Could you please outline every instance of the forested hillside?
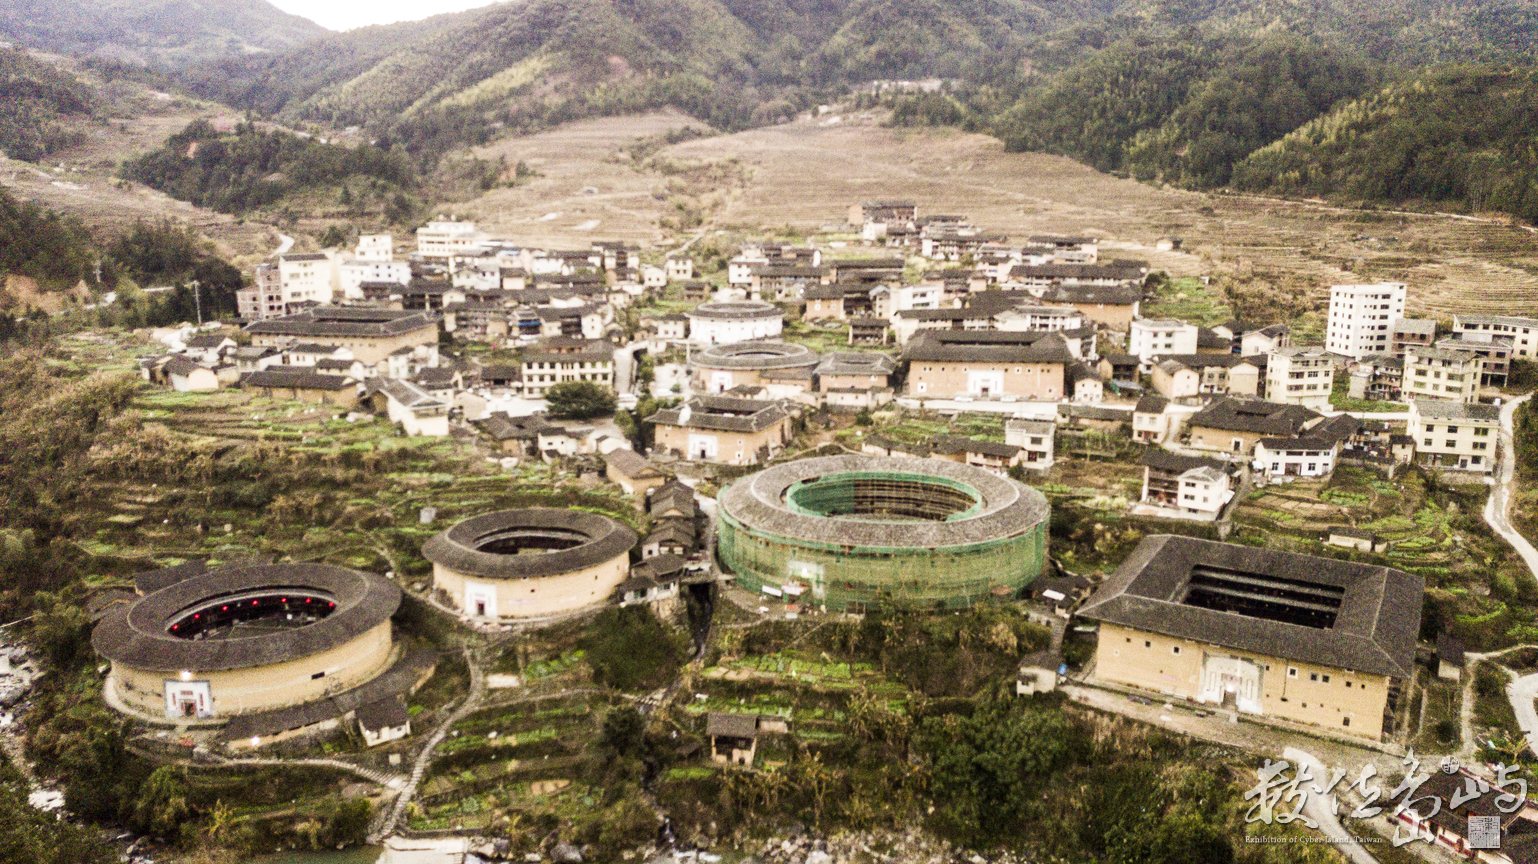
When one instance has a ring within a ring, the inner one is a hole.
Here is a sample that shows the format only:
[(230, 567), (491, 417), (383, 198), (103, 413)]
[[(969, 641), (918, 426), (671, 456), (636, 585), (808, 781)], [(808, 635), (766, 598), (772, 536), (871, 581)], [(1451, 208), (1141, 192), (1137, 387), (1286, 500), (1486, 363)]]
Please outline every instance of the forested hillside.
[(1484, 66), (1436, 69), (1349, 103), (1248, 156), (1235, 170), (1233, 181), (1237, 188), (1290, 195), (1340, 195), (1367, 200), (1451, 202), (1475, 210), (1495, 210), (1512, 213), (1530, 222), (1538, 221), (1538, 152), (1534, 149), (1538, 100), (1538, 69)]
[(155, 65), (174, 66), (255, 52), (264, 53), (286, 50), (329, 32), (305, 18), (282, 12), (264, 0), (8, 0), (0, 6), (0, 38), (24, 46), (80, 56), (87, 55)]
[(78, 143), (81, 135), (68, 125), (67, 119), (90, 116), (96, 98), (90, 88), (61, 69), (34, 59), (20, 51), (0, 49), (0, 151), (10, 158), (33, 161)]
[(92, 272), (97, 255), (92, 238), (80, 221), (58, 216), (30, 203), (19, 202), (0, 187), (0, 280), (9, 275), (26, 276), (36, 280), (45, 288), (61, 289), (73, 286)]
[(322, 143), (283, 131), (263, 132), (243, 123), (231, 134), (221, 134), (205, 121), (196, 121), (168, 139), (164, 147), (124, 164), (121, 175), (197, 205), (228, 213), (246, 213), (278, 202), (293, 194), (336, 196), (359, 213), (372, 209), (381, 211), (388, 222), (407, 217), (411, 205), (405, 193), (416, 188), (416, 175), (406, 157), (369, 145), (350, 147)]

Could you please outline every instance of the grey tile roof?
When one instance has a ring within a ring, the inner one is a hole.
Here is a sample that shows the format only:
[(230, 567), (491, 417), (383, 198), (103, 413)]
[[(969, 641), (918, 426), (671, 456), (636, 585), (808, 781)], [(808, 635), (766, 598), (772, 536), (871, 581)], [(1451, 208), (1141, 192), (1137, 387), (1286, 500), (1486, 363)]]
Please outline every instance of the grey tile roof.
[(345, 337), (378, 338), (406, 333), (437, 326), (437, 318), (430, 313), (422, 311), (401, 311), (319, 306), (285, 317), (256, 322), (246, 326), (245, 331), (258, 335), (289, 335), (301, 338), (314, 337)]
[[(399, 605), (400, 591), (393, 583), (372, 574), (323, 564), (276, 564), (225, 567), (173, 583), (144, 597), (121, 613), (109, 617), (93, 632), (92, 645), (98, 655), (135, 668), (160, 671), (195, 670), (225, 670), (283, 662), (334, 649), (389, 619)], [(301, 587), (326, 592), (338, 605), (329, 616), (304, 627), (244, 638), (189, 640), (170, 635), (170, 626), (192, 606), (224, 596), (264, 590), (294, 590)]]
[(1130, 305), (1141, 300), (1141, 289), (1131, 286), (1099, 286), (1065, 285), (1050, 288), (1039, 298), (1042, 302), (1055, 303), (1110, 305)]
[[(462, 574), (505, 579), (550, 576), (599, 564), (624, 554), (636, 544), (637, 534), (630, 528), (608, 517), (582, 511), (541, 508), (498, 511), (467, 519), (432, 537), (423, 546), (422, 553), (428, 560)], [(586, 540), (581, 545), (535, 555), (501, 554), (481, 551), (481, 547), (497, 539), (550, 530), (577, 535)]]
[[(1395, 569), (1169, 535), (1147, 536), (1078, 614), (1091, 620), (1276, 657), (1371, 674), (1406, 678), (1411, 673), (1425, 587), (1421, 578)], [(1199, 565), (1242, 576), (1246, 574), (1344, 589), (1332, 627), (1322, 628), (1187, 605), (1185, 599), (1193, 567)]]
[(246, 739), (255, 736), (264, 737), (302, 728), (345, 715), (349, 711), (360, 711), (366, 706), (384, 699), (404, 697), (436, 665), (438, 655), (435, 651), (419, 648), (404, 656), (381, 675), (357, 687), (318, 701), (276, 710), (233, 717), (219, 736), (219, 740), (230, 741)]
[(916, 333), (903, 356), (910, 361), (991, 362), (1004, 363), (1060, 363), (1066, 366), (1074, 361), (1065, 341), (1060, 334), (1034, 331), (1018, 332), (976, 331), (941, 331), (929, 330)]
[(1141, 456), (1138, 464), (1165, 472), (1180, 473), (1199, 468), (1214, 468), (1225, 471), (1229, 467), (1219, 460), (1183, 455), (1160, 449), (1150, 449)]
[(338, 392), (356, 386), (357, 382), (347, 376), (289, 369), (271, 368), (244, 374), (240, 379), (243, 386), (265, 388), (315, 390)]
[(742, 301), (708, 302), (693, 308), (686, 313), (692, 319), (698, 318), (709, 320), (739, 320), (757, 318), (783, 317), (783, 312), (776, 306), (768, 302), (746, 300)]
[(1496, 406), (1479, 403), (1465, 403), (1449, 400), (1436, 400), (1423, 399), (1414, 401), (1412, 411), (1419, 414), (1424, 419), (1453, 420), (1470, 420), (1488, 422), (1499, 422), (1500, 409)]
[(182, 564), (135, 574), (134, 579), (135, 591), (141, 595), (147, 595), (176, 583), (209, 572), (205, 562), (193, 559)]
[(700, 396), (690, 400), (680, 407), (660, 410), (645, 419), (649, 422), (686, 428), (713, 429), (725, 431), (756, 432), (770, 427), (788, 418), (789, 414), (778, 402), (741, 399), (717, 396)]
[(1222, 398), (1213, 401), (1190, 417), (1188, 426), (1233, 431), (1241, 431), (1283, 436), (1295, 435), (1305, 423), (1322, 415), (1303, 407), (1253, 400), (1241, 400), (1230, 398)]
[(707, 715), (706, 734), (713, 737), (718, 736), (737, 738), (755, 738), (758, 730), (759, 714), (735, 714), (711, 712)]
[(660, 472), (645, 459), (630, 449), (620, 448), (604, 456), (606, 464), (625, 476), (634, 479), (641, 479), (662, 476)]
[(771, 369), (795, 367), (805, 367), (809, 370), (818, 363), (818, 355), (803, 345), (778, 341), (758, 341), (754, 340), (722, 345), (715, 345), (694, 353), (690, 364), (698, 368), (717, 369)]
[(1169, 405), (1169, 400), (1161, 395), (1155, 394), (1146, 394), (1139, 398), (1134, 408), (1134, 413), (1162, 414)]
[(403, 726), (409, 723), (410, 717), (403, 699), (397, 694), (365, 704), (355, 709), (355, 718), (361, 727), (373, 732), (377, 732), (383, 729)]
[(835, 352), (825, 356), (816, 368), (817, 374), (827, 376), (876, 375), (888, 375), (895, 371), (896, 361), (888, 355), (872, 352)]

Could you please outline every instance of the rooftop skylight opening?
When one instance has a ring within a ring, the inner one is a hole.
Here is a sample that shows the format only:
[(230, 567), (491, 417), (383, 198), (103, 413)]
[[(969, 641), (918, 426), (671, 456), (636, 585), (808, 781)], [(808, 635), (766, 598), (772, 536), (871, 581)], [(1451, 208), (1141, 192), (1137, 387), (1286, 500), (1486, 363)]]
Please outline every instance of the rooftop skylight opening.
[(1318, 629), (1333, 628), (1345, 592), (1342, 587), (1275, 575), (1237, 571), (1197, 564), (1192, 569), (1181, 603), (1185, 605)]

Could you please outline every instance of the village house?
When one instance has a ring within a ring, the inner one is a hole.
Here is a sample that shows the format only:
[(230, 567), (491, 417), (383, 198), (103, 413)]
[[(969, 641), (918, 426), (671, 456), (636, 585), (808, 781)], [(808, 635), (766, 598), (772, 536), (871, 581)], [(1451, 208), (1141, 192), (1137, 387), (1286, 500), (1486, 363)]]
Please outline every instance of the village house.
[(675, 281), (690, 280), (694, 278), (694, 261), (692, 257), (686, 254), (674, 254), (668, 256), (665, 260), (664, 268), (669, 281)]
[(1125, 333), (1138, 315), (1142, 293), (1139, 287), (1128, 285), (1105, 286), (1083, 285), (1060, 285), (1047, 288), (1039, 292), (1029, 291), (1043, 303), (1056, 306), (1072, 306), (1095, 324), (1116, 332)]
[(1404, 398), (1411, 401), (1430, 400), (1450, 400), (1468, 403), (1477, 401), (1484, 362), (1476, 352), (1436, 347), (1407, 349), (1401, 391)]
[(653, 489), (660, 487), (667, 479), (665, 475), (633, 450), (620, 448), (604, 456), (607, 478), (618, 485), (627, 495), (645, 495)]
[(847, 344), (852, 346), (857, 345), (886, 345), (891, 341), (892, 333), (889, 327), (890, 322), (886, 319), (878, 317), (855, 317), (847, 320), (848, 327)]
[(1404, 359), (1388, 354), (1374, 354), (1363, 358), (1350, 368), (1351, 384), (1347, 391), (1350, 398), (1383, 401), (1399, 401), (1402, 394)]
[(1265, 398), (1271, 402), (1301, 406), (1320, 411), (1329, 410), (1334, 378), (1334, 365), (1330, 355), (1321, 347), (1293, 346), (1275, 349), (1267, 356)]
[(1184, 700), (1311, 725), (1376, 742), (1392, 723), (1393, 695), (1412, 674), (1424, 592), (1422, 578), (1389, 568), (1170, 535), (1147, 536), (1080, 611), (1079, 617), (1100, 623), (1094, 675), (1104, 681), (1140, 689), (1165, 699)]
[(1201, 520), (1215, 520), (1233, 496), (1228, 466), (1219, 460), (1181, 455), (1160, 449), (1149, 449), (1139, 458), (1144, 470), (1141, 503), (1176, 512), (1180, 517)]
[(1407, 433), (1414, 441), (1419, 464), (1451, 470), (1490, 474), (1496, 464), (1500, 425), (1500, 409), (1492, 405), (1425, 399), (1411, 402)]
[(408, 380), (377, 377), (369, 379), (366, 384), (375, 413), (384, 413), (391, 422), (400, 424), (405, 434), (411, 436), (446, 437), (449, 433), (448, 415), (449, 403), (439, 399)]
[(685, 556), (691, 551), (696, 541), (696, 535), (690, 526), (677, 522), (666, 522), (642, 539), (640, 546), (642, 559), (646, 560), (665, 555)]
[(1393, 323), (1391, 330), (1391, 345), (1388, 353), (1398, 358), (1403, 359), (1408, 348), (1415, 347), (1432, 347), (1436, 341), (1437, 323), (1434, 319), (1418, 319), (1401, 317)]
[(1329, 477), (1347, 445), (1361, 431), (1362, 421), (1348, 415), (1341, 414), (1306, 423), (1303, 429), (1293, 435), (1263, 438), (1256, 443), (1252, 466), (1261, 476), (1277, 482), (1293, 477)]
[(355, 709), (354, 718), (367, 746), (372, 747), (406, 737), (411, 734), (411, 721), (405, 702), (397, 695), (370, 702)]
[(849, 225), (862, 226), (868, 223), (912, 223), (917, 217), (918, 204), (909, 200), (872, 200), (851, 205), (848, 212)]
[[(1441, 680), (1457, 681), (1461, 679), (1467, 659), (1466, 654), (1466, 647), (1462, 641), (1445, 632), (1437, 635), (1434, 654), (1437, 676)], [(1335, 530), (1332, 529), (1331, 536), (1333, 542)], [(1386, 549), (1388, 545), (1386, 542), (1381, 545)], [(1368, 551), (1380, 551), (1376, 548)]]
[(687, 459), (731, 465), (761, 464), (780, 451), (794, 436), (792, 416), (780, 402), (738, 399), (719, 396), (697, 396), (677, 408), (661, 410), (645, 419), (655, 424), (655, 442), (658, 449), (679, 453)]
[(479, 231), (475, 222), (437, 219), (416, 230), (417, 255), (425, 259), (447, 259), (451, 256), (470, 250), (490, 237)]
[(338, 277), (335, 261), (326, 252), (280, 255), (278, 267), (284, 304), (286, 309), (292, 309), (307, 303), (326, 305), (331, 303), (337, 287)]
[(505, 412), (493, 412), (474, 424), (479, 428), (495, 443), (499, 451), (506, 454), (518, 456), (528, 455), (535, 449), (538, 432), (547, 424), (542, 415), (513, 418)]
[(1099, 355), (1099, 371), (1102, 379), (1108, 381), (1137, 383), (1138, 377), (1139, 359), (1132, 355), (1116, 351), (1102, 351)]
[(358, 382), (346, 376), (328, 375), (306, 370), (273, 368), (246, 374), (240, 378), (241, 386), (259, 391), (268, 398), (293, 400), (350, 407), (358, 403)]
[(1044, 472), (1052, 467), (1054, 460), (1054, 443), (1056, 427), (1054, 421), (1019, 418), (1011, 418), (1005, 422), (1005, 444), (1021, 448), (1019, 463), (1031, 471)]
[(905, 352), (904, 359), (908, 364), (907, 395), (931, 398), (948, 398), (959, 396), (1055, 401), (1065, 397), (1065, 371), (1074, 360), (1062, 335), (1057, 333), (1023, 333), (948, 331), (924, 331), (916, 335)]
[(707, 715), (706, 734), (710, 741), (712, 761), (723, 764), (751, 767), (754, 762), (759, 731), (759, 714), (734, 714), (711, 712)]
[(1197, 349), (1198, 327), (1175, 319), (1140, 319), (1131, 322), (1128, 334), (1128, 353), (1138, 357), (1145, 371), (1157, 363), (1156, 358), (1171, 355), (1196, 355)]
[(1290, 328), (1282, 324), (1276, 324), (1254, 330), (1247, 331), (1239, 336), (1240, 349), (1239, 353), (1243, 356), (1263, 356), (1278, 348), (1287, 347), (1290, 343)]
[(676, 554), (664, 554), (645, 559), (630, 569), (629, 577), (615, 588), (619, 606), (624, 607), (644, 603), (649, 604), (658, 617), (665, 619), (677, 612), (679, 601), (679, 584), (684, 572), (685, 561)]
[(1170, 401), (1167, 397), (1157, 394), (1146, 394), (1140, 397), (1134, 408), (1132, 418), (1133, 440), (1153, 444), (1161, 444), (1173, 438), (1179, 431), (1175, 413), (1169, 410)]
[(658, 339), (671, 342), (678, 342), (687, 341), (689, 334), (689, 320), (687, 316), (681, 313), (670, 313), (654, 320)]
[(1010, 468), (1023, 463), (1025, 451), (1020, 446), (978, 440), (955, 436), (937, 436), (929, 442), (930, 452), (929, 458), (960, 463), (979, 468), (1001, 476), (1007, 476)]
[(1257, 443), (1264, 438), (1293, 438), (1310, 423), (1319, 419), (1319, 414), (1301, 406), (1280, 404), (1257, 400), (1243, 400), (1230, 397), (1217, 398), (1191, 416), (1187, 422), (1189, 445), (1192, 449), (1250, 457)]

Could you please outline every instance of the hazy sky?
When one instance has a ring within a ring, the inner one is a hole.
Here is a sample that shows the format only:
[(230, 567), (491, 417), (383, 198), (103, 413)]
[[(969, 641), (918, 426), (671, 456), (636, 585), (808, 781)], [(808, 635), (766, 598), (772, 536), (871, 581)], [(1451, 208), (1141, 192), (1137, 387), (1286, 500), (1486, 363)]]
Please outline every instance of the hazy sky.
[(371, 25), (421, 19), (434, 15), (490, 5), (494, 0), (268, 0), (274, 5), (287, 12), (305, 17), (333, 30), (344, 30)]

